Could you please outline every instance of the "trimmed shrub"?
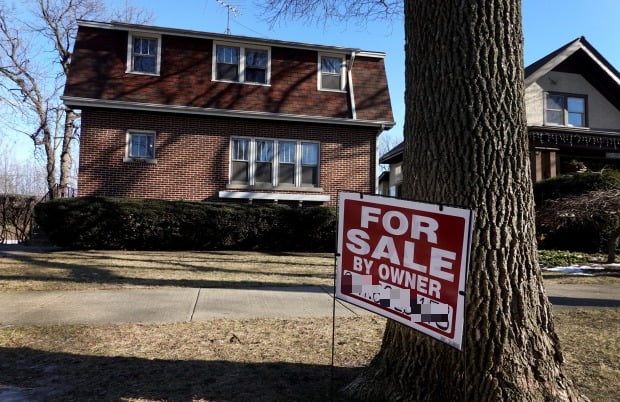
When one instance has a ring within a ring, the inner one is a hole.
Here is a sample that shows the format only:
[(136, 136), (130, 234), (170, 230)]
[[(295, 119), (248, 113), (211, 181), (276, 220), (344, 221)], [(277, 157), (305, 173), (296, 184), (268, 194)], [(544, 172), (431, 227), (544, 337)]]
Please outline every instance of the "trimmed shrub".
[(620, 189), (620, 171), (610, 169), (606, 169), (599, 172), (584, 172), (554, 177), (534, 184), (534, 195), (537, 206), (542, 206), (547, 200), (551, 200), (573, 195), (577, 195), (592, 191), (609, 190), (616, 190)]
[(334, 251), (335, 243), (336, 221), (335, 210), (321, 207), (307, 208), (294, 208), (278, 205), (261, 206), (226, 203), (207, 203), (137, 199), (84, 197), (69, 199), (56, 199), (40, 204), (36, 208), (37, 222), (53, 243), (64, 248), (81, 249), (179, 250), (215, 250), (224, 249), (290, 251)]

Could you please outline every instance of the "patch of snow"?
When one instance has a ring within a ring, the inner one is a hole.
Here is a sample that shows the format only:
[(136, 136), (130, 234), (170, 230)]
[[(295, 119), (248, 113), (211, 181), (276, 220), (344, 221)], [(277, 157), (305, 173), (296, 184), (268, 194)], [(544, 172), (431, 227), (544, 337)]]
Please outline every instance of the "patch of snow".
[(555, 267), (543, 268), (544, 270), (554, 272), (558, 272), (566, 274), (588, 276), (593, 276), (593, 274), (588, 272), (589, 271), (600, 270), (604, 270), (605, 268), (601, 266), (585, 266), (573, 265), (566, 267)]

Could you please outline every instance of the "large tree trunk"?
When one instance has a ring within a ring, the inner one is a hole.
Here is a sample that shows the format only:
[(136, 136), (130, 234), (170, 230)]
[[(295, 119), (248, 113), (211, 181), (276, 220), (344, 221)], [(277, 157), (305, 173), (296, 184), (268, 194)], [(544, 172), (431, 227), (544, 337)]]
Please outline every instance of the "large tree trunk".
[[(54, 193), (56, 181), (56, 173), (55, 152), (53, 140), (51, 133), (48, 129), (44, 129), (44, 134), (41, 142), (44, 148), (45, 155), (46, 169), (46, 182), (49, 196), (50, 195), (53, 199), (55, 195)], [(36, 139), (35, 142), (36, 145)]]
[(365, 373), (348, 386), (346, 391), (357, 398), (372, 400), (451, 401), (502, 401), (583, 400), (563, 371), (563, 359), (537, 262), (534, 229), (534, 213), (523, 99), (521, 4), (519, 0), (425, 0), (405, 2), (406, 48), (406, 107), (404, 170), (404, 193), (407, 198), (468, 207), (477, 210), (467, 290), (464, 348), (461, 352), (394, 322), (388, 322), (381, 350)]
[(70, 183), (72, 164), (71, 148), (75, 126), (75, 122), (78, 116), (74, 110), (70, 109), (66, 109), (64, 119), (65, 117), (62, 145), (60, 157), (60, 186), (61, 196), (64, 197), (68, 196), (68, 188)]

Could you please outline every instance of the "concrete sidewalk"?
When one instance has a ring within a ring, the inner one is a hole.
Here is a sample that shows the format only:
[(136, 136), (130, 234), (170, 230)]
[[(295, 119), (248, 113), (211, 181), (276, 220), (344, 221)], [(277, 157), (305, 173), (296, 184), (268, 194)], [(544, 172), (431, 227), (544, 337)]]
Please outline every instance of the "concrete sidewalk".
[[(74, 291), (29, 291), (0, 293), (0, 325), (99, 324), (148, 322), (157, 323), (204, 321), (220, 318), (238, 319), (247, 318), (331, 317), (333, 309), (332, 289), (314, 286), (246, 289), (180, 288), (162, 288)], [(576, 285), (546, 284), (546, 291), (555, 308), (570, 307), (620, 307), (620, 293), (616, 285)], [(336, 316), (354, 316), (371, 313), (336, 299)]]
[[(171, 322), (204, 321), (220, 318), (261, 318), (324, 317), (332, 316), (333, 306), (332, 290), (319, 287), (305, 286), (251, 289), (174, 288), (73, 291), (13, 292), (0, 293), (0, 325), (55, 324), (94, 324), (148, 322), (166, 323)], [(364, 310), (337, 300), (335, 313), (339, 316), (354, 316), (368, 313)]]

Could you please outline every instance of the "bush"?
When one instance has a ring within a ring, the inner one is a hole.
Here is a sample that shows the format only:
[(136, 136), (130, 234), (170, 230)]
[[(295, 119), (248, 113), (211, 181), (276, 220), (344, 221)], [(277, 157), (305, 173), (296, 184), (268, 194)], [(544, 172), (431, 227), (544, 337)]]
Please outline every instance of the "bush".
[(613, 262), (616, 255), (620, 233), (620, 190), (608, 190), (604, 191), (594, 191), (583, 194), (547, 201), (542, 208), (537, 209), (536, 220), (538, 245), (542, 248), (589, 252), (596, 252), (604, 250), (608, 256), (607, 262)]
[(40, 204), (36, 208), (37, 222), (53, 243), (64, 248), (79, 249), (182, 250), (213, 250), (224, 249), (290, 251), (332, 251), (335, 246), (336, 218), (334, 209), (320, 207), (304, 208), (292, 208), (278, 205), (258, 206), (227, 203), (209, 203), (112, 198), (85, 198), (58, 199)]
[(577, 195), (592, 191), (607, 190), (616, 190), (620, 189), (620, 171), (608, 169), (598, 172), (584, 172), (554, 177), (534, 184), (534, 195), (537, 206), (542, 206), (546, 201), (573, 195)]
[(32, 196), (19, 195), (11, 194), (0, 194), (0, 245), (7, 240), (17, 241), (21, 243), (29, 239), (31, 235), (32, 225), (32, 211), (39, 198)]
[(599, 256), (583, 253), (560, 250), (539, 250), (539, 262), (541, 266), (546, 267), (571, 266), (571, 265), (583, 263), (587, 263)]

